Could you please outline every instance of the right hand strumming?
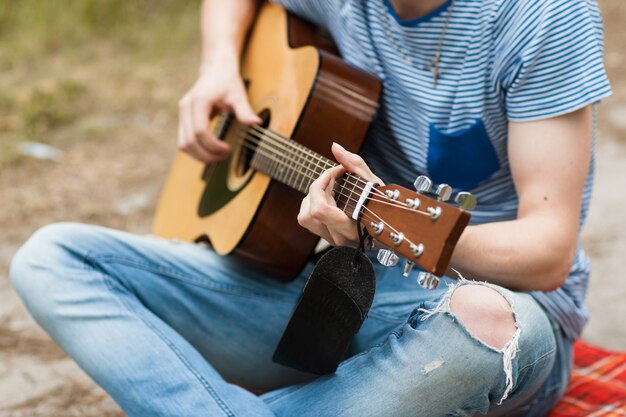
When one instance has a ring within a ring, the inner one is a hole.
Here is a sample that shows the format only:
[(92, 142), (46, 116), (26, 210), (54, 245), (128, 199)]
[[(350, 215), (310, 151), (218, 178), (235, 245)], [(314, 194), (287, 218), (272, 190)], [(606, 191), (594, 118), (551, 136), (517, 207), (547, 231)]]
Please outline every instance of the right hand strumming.
[(228, 71), (222, 68), (218, 70), (204, 70), (196, 82), (179, 102), (179, 114), (178, 147), (182, 150), (200, 161), (207, 163), (223, 160), (227, 157), (230, 150), (229, 145), (216, 137), (209, 129), (209, 118), (222, 110), (232, 111), (240, 122), (246, 124), (260, 123), (261, 121), (250, 105), (241, 75), (236, 70)]

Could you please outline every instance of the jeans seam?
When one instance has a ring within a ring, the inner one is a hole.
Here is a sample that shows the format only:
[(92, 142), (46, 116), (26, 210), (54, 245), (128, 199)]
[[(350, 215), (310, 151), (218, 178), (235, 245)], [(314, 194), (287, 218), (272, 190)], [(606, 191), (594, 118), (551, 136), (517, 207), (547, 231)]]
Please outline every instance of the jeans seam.
[[(340, 363), (338, 369), (358, 358), (363, 356), (369, 353), (373, 350), (381, 347), (389, 343), (389, 337), (385, 341), (375, 344), (371, 346), (367, 349), (361, 352), (346, 359)], [(287, 391), (278, 395), (275, 395), (265, 399), (266, 403), (271, 404), (279, 400), (287, 395), (294, 393), (307, 386), (307, 384), (303, 384), (296, 389), (289, 391)], [(398, 339), (401, 337), (400, 331), (395, 330), (390, 333), (390, 337), (392, 336)], [(331, 376), (335, 374), (329, 375)]]
[(557, 349), (553, 349), (541, 356), (531, 363), (524, 366), (518, 370), (518, 374), (522, 373), (522, 372), (531, 367), (534, 366), (545, 358), (557, 351), (555, 350)]
[(388, 316), (379, 312), (374, 311), (370, 310), (369, 314), (368, 312), (368, 317), (374, 318), (383, 321), (390, 323), (402, 323), (406, 322), (406, 317), (404, 318), (394, 318), (390, 315)]
[(390, 332), (389, 336), (383, 341), (379, 343), (375, 344), (371, 346), (367, 349), (348, 358), (342, 362), (339, 366), (341, 367), (349, 363), (358, 358), (370, 353), (373, 350), (384, 346), (389, 343), (390, 337), (394, 337), (398, 340), (402, 335), (399, 330), (395, 330)]
[(286, 391), (279, 394), (274, 394), (270, 396), (267, 398), (263, 398), (263, 400), (268, 406), (283, 398), (287, 395), (297, 392), (309, 384), (301, 384), (301, 385), (294, 389), (290, 390), (284, 390)]
[(234, 287), (214, 282), (207, 284), (179, 271), (172, 269), (145, 262), (140, 262), (136, 260), (112, 255), (100, 255), (98, 256), (84, 256), (96, 262), (111, 263), (116, 263), (135, 267), (149, 271), (168, 278), (174, 279), (203, 288), (227, 293), (233, 295), (251, 298), (259, 297), (286, 304), (293, 305), (293, 300), (286, 297), (261, 293), (252, 290), (242, 291), (238, 291)]
[[(231, 409), (217, 393), (208, 381), (187, 361), (170, 340), (151, 323), (145, 319), (142, 315), (131, 306), (121, 297), (117, 296), (111, 283), (111, 278), (108, 274), (92, 269), (96, 272), (100, 274), (104, 279), (105, 284), (107, 288), (113, 296), (120, 300), (127, 310), (135, 315), (171, 350), (185, 367), (189, 371), (192, 373), (216, 403), (228, 417), (236, 417), (236, 416)], [(94, 258), (90, 258), (89, 254), (85, 254), (85, 260), (97, 260)], [(85, 265), (85, 269), (89, 269), (86, 263)]]

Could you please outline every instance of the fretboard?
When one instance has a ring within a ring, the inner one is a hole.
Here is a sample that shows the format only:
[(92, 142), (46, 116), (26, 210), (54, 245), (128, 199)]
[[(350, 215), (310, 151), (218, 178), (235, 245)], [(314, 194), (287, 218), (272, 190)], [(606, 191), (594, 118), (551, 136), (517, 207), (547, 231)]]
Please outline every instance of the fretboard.
[[(272, 138), (262, 138), (257, 145), (251, 163), (253, 168), (288, 186), (305, 194), (308, 192), (310, 186), (324, 171), (337, 165), (335, 162), (319, 154), (292, 140), (272, 135)], [(366, 182), (354, 174), (347, 174), (336, 181), (334, 189), (337, 206), (349, 215), (351, 215)]]

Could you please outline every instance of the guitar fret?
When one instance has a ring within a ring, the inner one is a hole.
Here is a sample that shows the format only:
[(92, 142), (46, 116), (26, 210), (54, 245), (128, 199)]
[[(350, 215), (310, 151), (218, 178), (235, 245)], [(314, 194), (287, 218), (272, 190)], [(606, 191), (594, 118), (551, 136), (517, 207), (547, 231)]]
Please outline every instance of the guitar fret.
[(265, 167), (265, 172), (272, 175), (274, 168), (275, 162), (271, 160), (271, 159), (267, 157), (265, 149), (267, 148), (266, 141), (262, 138), (257, 147), (257, 154), (261, 161), (261, 167)]
[(297, 188), (295, 186), (298, 173), (298, 163), (297, 159), (298, 151), (298, 147), (292, 145), (292, 155), (293, 157), (291, 158), (292, 162), (292, 171), (290, 177), (290, 181), (289, 185), (293, 188)]
[(279, 155), (275, 158), (273, 158), (274, 160), (272, 175), (274, 177), (278, 180), (281, 181), (282, 169), (282, 163), (281, 156)]
[[(300, 172), (298, 187), (297, 189), (303, 193), (307, 191), (305, 187), (303, 187), (304, 182), (307, 178), (306, 171)], [(308, 154), (302, 150), (303, 146), (299, 146), (299, 151), (301, 155), (302, 166), (306, 169), (308, 169)]]
[(283, 148), (283, 151), (280, 156), (280, 166), (279, 168), (280, 174), (279, 180), (285, 184), (287, 184), (287, 176), (289, 172), (288, 166), (289, 162), (288, 158), (285, 156), (285, 152)]
[[(353, 182), (352, 188), (350, 191), (349, 196), (347, 199), (346, 208), (345, 206), (344, 210), (346, 213), (348, 209), (348, 204), (353, 201), (354, 190), (358, 184), (358, 180)], [(350, 177), (350, 175), (347, 176)], [(355, 177), (354, 177), (355, 179), (357, 178)]]
[[(254, 168), (265, 173), (274, 179), (303, 193), (307, 193), (312, 183), (326, 170), (338, 164), (320, 155), (296, 142), (274, 134), (269, 135), (261, 133), (251, 163)], [(353, 188), (348, 198), (340, 200), (346, 210), (350, 205), (350, 200), (353, 199), (354, 189), (358, 184), (351, 184)], [(336, 182), (342, 185), (337, 194), (344, 194), (346, 179)]]
[(347, 199), (345, 193), (343, 193), (343, 190), (345, 186), (345, 176), (340, 178), (339, 178), (336, 183), (334, 191), (335, 191), (335, 200), (338, 208), (340, 208), (342, 204), (343, 204), (345, 208), (345, 204), (347, 204)]
[(289, 182), (292, 171), (293, 171), (291, 167), (292, 162), (292, 158), (291, 158), (289, 153), (290, 151), (288, 142), (286, 142), (286, 149), (284, 149), (283, 156), (284, 160), (283, 171), (284, 183), (289, 186)]
[[(299, 181), (297, 184), (296, 188), (297, 190), (302, 192), (302, 185), (304, 177), (304, 173), (300, 171), (299, 176)], [(302, 151), (300, 147), (298, 147), (298, 152), (300, 156), (302, 162), (302, 166), (306, 168), (306, 154)]]
[(344, 197), (344, 204), (342, 210), (345, 212), (348, 207), (348, 204), (350, 201), (347, 194), (346, 195), (343, 191), (346, 187), (345, 188), (346, 182), (346, 178), (345, 176), (341, 179), (343, 179), (341, 186), (342, 184), (342, 194)]
[(293, 151), (290, 149), (290, 145), (288, 141), (286, 141), (286, 148), (284, 152), (285, 158), (285, 171), (284, 178), (285, 176), (284, 182), (286, 185), (290, 185), (290, 184), (291, 177), (293, 173), (292, 162), (293, 164), (293, 159), (290, 154)]
[[(272, 159), (272, 161), (270, 164), (270, 176), (274, 177), (277, 176), (278, 172), (279, 160), (277, 159)], [(265, 142), (264, 140), (263, 144)]]
[(312, 183), (318, 176), (317, 168), (316, 167), (313, 163), (315, 161), (312, 157), (312, 155), (308, 152), (306, 152), (307, 156), (307, 158), (311, 158), (311, 163), (310, 165), (312, 173), (307, 180), (306, 191), (307, 193)]
[(314, 164), (315, 160), (309, 152), (306, 152), (307, 158), (308, 159), (310, 160), (309, 164), (310, 174), (308, 178), (307, 179), (306, 192), (308, 193), (309, 190), (312, 182), (317, 178), (317, 169), (315, 165)]

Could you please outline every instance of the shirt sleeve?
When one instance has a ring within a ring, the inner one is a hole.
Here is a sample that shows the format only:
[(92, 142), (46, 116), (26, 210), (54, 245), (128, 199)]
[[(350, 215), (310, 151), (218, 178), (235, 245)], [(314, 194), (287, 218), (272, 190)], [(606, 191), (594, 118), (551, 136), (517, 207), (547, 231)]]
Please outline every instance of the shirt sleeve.
[(319, 0), (315, 1), (305, 0), (271, 0), (271, 2), (282, 5), (287, 10), (301, 18), (324, 28), (328, 28), (327, 21), (329, 10), (331, 8), (330, 1), (326, 0)]
[(502, 15), (508, 22), (500, 27), (501, 35), (499, 41), (500, 62), (504, 63), (500, 81), (505, 94), (507, 116), (510, 121), (525, 121), (543, 119), (570, 113), (609, 96), (611, 91), (603, 63), (603, 34), (601, 16), (595, 0), (541, 0), (535, 1), (505, 2), (516, 3), (516, 10), (510, 10)]

